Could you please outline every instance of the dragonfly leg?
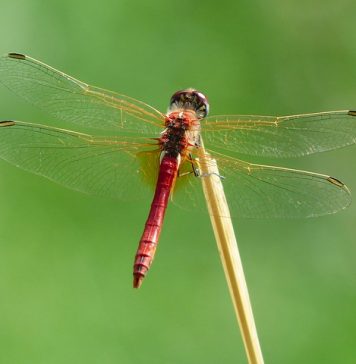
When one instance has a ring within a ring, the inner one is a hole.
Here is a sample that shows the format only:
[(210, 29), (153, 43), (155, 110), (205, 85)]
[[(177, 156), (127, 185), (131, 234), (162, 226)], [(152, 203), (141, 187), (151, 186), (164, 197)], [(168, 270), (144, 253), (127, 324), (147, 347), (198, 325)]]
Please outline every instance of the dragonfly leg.
[(190, 153), (187, 160), (191, 163), (192, 171), (188, 171), (183, 173), (178, 170), (178, 177), (181, 177), (189, 175), (193, 173), (195, 177), (200, 177), (198, 178), (205, 177), (212, 175), (215, 175), (221, 179), (225, 179), (225, 177), (217, 173), (206, 173), (202, 174), (199, 168), (195, 162), (194, 163), (194, 159)]
[(190, 153), (189, 155), (189, 159), (191, 163), (193, 172), (195, 177), (199, 177), (201, 173), (200, 172), (199, 168), (197, 166), (193, 161), (192, 155)]
[(188, 161), (191, 163), (192, 171), (183, 172), (178, 171), (178, 177), (181, 177), (192, 174), (193, 173), (195, 177), (199, 177), (200, 175), (200, 171), (196, 164), (195, 162), (194, 164), (194, 160), (191, 154), (189, 153), (188, 157)]

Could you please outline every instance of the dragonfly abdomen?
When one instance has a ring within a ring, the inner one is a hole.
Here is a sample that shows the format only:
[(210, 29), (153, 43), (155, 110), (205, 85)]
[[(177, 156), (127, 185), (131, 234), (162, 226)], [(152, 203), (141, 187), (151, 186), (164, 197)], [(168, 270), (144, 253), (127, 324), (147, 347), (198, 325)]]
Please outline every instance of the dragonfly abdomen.
[(155, 193), (150, 210), (135, 258), (133, 275), (134, 275), (133, 284), (134, 288), (139, 288), (153, 260), (158, 242), (168, 202), (169, 197), (177, 175), (179, 164), (178, 158), (167, 154), (165, 154), (161, 162), (159, 172)]

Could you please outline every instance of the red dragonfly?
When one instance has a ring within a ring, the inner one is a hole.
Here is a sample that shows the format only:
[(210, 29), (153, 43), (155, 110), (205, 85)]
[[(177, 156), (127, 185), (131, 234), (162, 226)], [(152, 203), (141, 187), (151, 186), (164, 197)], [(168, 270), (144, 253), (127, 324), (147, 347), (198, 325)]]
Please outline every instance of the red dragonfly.
[(200, 179), (206, 177), (200, 172), (199, 163), (210, 160), (202, 151), (203, 140), (209, 154), (217, 161), (230, 208), (233, 216), (258, 217), (309, 217), (333, 213), (349, 205), (351, 198), (348, 188), (336, 178), (321, 174), (293, 169), (249, 163), (237, 158), (246, 155), (257, 157), (299, 157), (356, 143), (356, 111), (346, 110), (276, 117), (272, 116), (207, 116), (209, 109), (207, 98), (201, 93), (191, 88), (173, 93), (167, 114), (130, 97), (90, 86), (25, 55), (11, 53), (0, 58), (0, 82), (33, 104), (38, 106), (62, 121), (64, 126), (73, 124), (77, 128), (92, 128), (96, 135), (51, 126), (11, 120), (0, 121), (0, 157), (22, 168), (78, 191), (122, 199), (138, 198), (146, 193), (146, 186), (156, 185), (150, 210), (134, 261), (134, 287), (139, 288), (151, 264), (155, 253), (168, 201), (172, 199), (185, 207), (195, 206), (196, 197), (201, 191)]

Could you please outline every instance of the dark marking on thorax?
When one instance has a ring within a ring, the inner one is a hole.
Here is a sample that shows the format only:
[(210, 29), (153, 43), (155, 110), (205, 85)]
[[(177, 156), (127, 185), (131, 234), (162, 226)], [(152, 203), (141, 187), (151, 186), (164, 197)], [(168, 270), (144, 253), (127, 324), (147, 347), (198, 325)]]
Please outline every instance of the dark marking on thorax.
[(188, 142), (185, 134), (188, 129), (190, 124), (189, 119), (185, 116), (183, 112), (173, 112), (166, 116), (165, 124), (166, 128), (162, 134), (160, 138), (160, 142), (161, 150), (165, 152), (168, 156), (176, 157), (184, 151), (188, 147)]

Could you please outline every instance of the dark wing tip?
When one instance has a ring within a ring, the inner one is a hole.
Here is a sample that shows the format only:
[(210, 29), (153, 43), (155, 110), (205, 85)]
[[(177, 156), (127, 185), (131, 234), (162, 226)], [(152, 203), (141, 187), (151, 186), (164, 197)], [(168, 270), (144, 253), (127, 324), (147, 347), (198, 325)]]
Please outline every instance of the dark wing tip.
[(18, 59), (21, 60), (25, 60), (26, 58), (26, 56), (22, 54), (16, 53), (9, 53), (8, 56), (10, 58)]
[(4, 120), (6, 121), (0, 121), (0, 127), (12, 126), (16, 124), (15, 121), (8, 121)]
[(352, 116), (356, 116), (356, 111), (354, 110), (350, 110), (348, 113), (348, 115)]
[(345, 187), (345, 184), (339, 180), (333, 177), (329, 176), (327, 179), (327, 181), (339, 187), (343, 187), (341, 188)]

